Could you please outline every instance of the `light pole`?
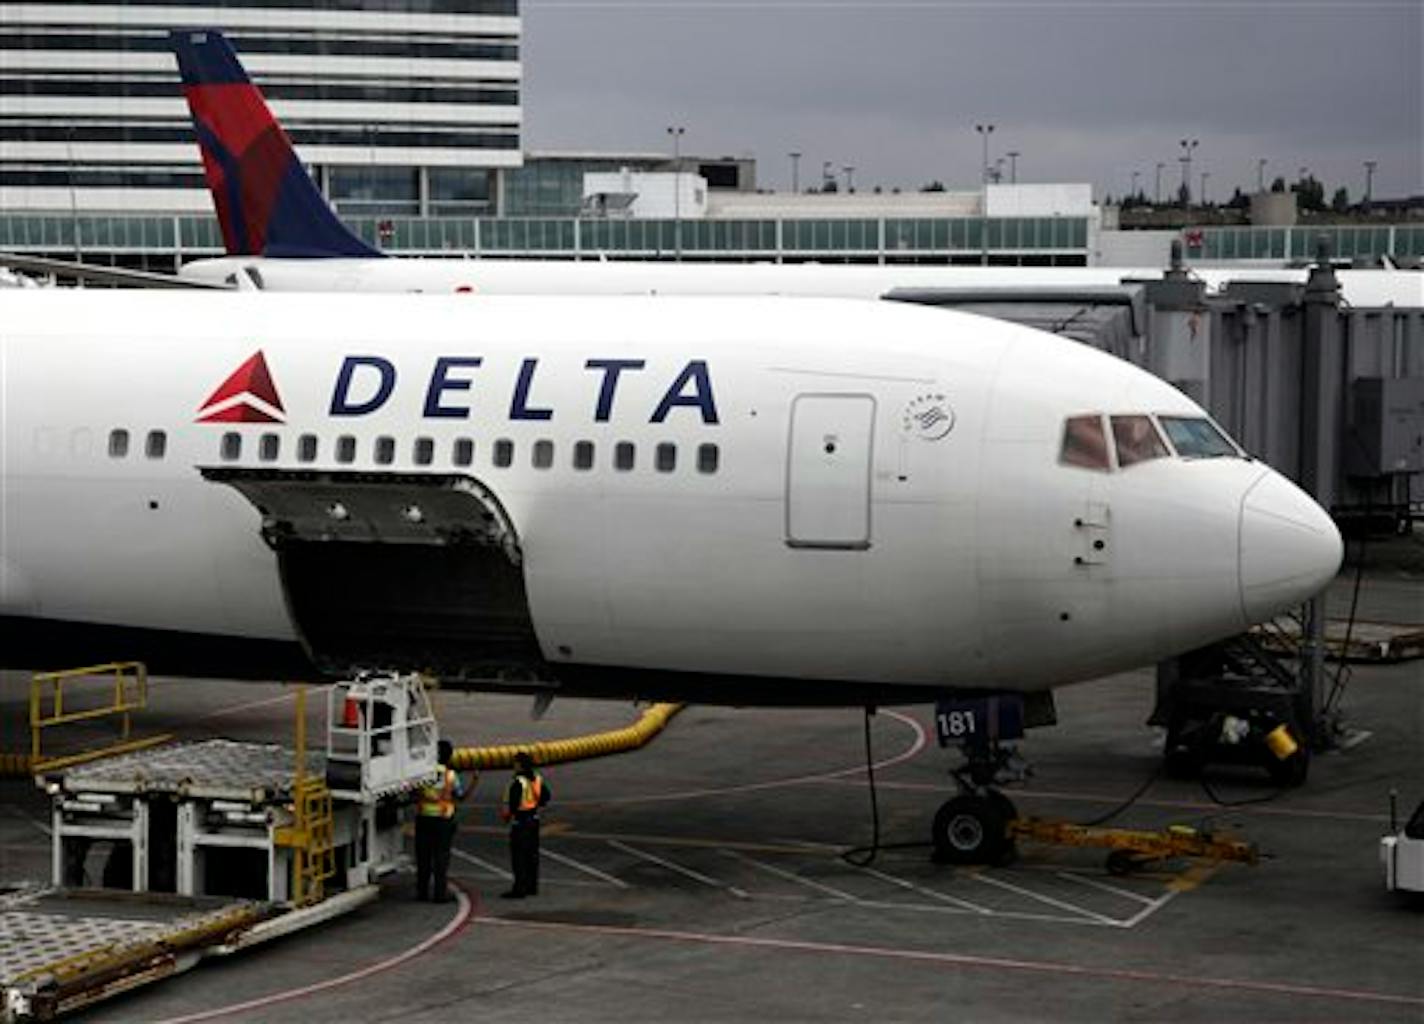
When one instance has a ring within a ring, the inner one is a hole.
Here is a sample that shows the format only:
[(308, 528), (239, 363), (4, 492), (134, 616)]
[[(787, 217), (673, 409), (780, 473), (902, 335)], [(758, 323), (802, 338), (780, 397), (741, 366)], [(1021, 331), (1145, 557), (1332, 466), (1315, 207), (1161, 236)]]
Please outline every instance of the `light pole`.
[(844, 165), (843, 168), (846, 178), (846, 189), (847, 193), (853, 193), (854, 189), (853, 182), (853, 174), (855, 169), (854, 165)]
[(1190, 182), (1192, 153), (1199, 144), (1199, 139), (1180, 139), (1180, 145), (1183, 151), (1183, 155), (1180, 159), (1183, 165), (1183, 174), (1182, 183), (1184, 204), (1190, 207)]
[(1158, 161), (1155, 165), (1154, 198), (1154, 205), (1160, 205), (1161, 201), (1161, 182), (1162, 172), (1166, 165), (1164, 161)]
[(994, 130), (994, 124), (975, 124), (976, 133), (980, 135), (982, 143), (981, 182), (982, 197), (979, 230), (981, 238), (981, 265), (987, 266), (988, 262), (987, 229), (987, 189), (989, 174), (988, 156), (989, 138)]
[(1366, 181), (1363, 199), (1363, 204), (1367, 211), (1369, 205), (1372, 200), (1372, 186), (1373, 178), (1377, 165), (1377, 161), (1373, 160), (1367, 160), (1362, 163), (1366, 171)]
[(1265, 192), (1264, 180), (1266, 167), (1268, 162), (1266, 158), (1258, 158), (1257, 165), (1258, 192)]
[(1130, 196), (1135, 199), (1138, 193), (1138, 182), (1141, 176), (1140, 172), (1136, 170), (1131, 172), (1131, 185)]
[(686, 129), (681, 126), (671, 126), (666, 129), (668, 134), (672, 137), (674, 152), (673, 160), (674, 168), (674, 209), (675, 231), (675, 259), (680, 262), (681, 256), (680, 192), (680, 141)]
[(989, 139), (995, 129), (995, 125), (991, 124), (975, 124), (975, 131), (980, 135), (982, 143), (981, 182), (987, 185), (989, 178), (989, 164), (988, 157)]
[(1010, 163), (1010, 172), (1011, 184), (1016, 184), (1017, 177), (1016, 172), (1016, 164), (1017, 158), (1021, 155), (1019, 151), (1008, 151), (1006, 154)]
[(792, 174), (792, 189), (793, 194), (799, 193), (799, 163), (802, 153), (798, 151), (793, 151), (788, 154), (791, 160)]
[(1210, 172), (1204, 170), (1200, 175), (1201, 182), (1200, 193), (1200, 204), (1204, 207), (1208, 204), (1207, 187), (1207, 181), (1210, 176)]

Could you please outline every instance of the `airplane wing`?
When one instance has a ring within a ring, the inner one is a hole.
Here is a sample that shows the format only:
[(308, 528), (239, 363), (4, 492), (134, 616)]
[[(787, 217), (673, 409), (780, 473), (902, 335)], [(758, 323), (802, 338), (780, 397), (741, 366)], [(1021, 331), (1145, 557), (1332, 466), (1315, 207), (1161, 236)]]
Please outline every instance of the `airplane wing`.
[(161, 288), (219, 290), (230, 290), (230, 286), (180, 278), (173, 275), (9, 253), (0, 253), (0, 265), (15, 271), (51, 275), (58, 277), (111, 285), (154, 289)]

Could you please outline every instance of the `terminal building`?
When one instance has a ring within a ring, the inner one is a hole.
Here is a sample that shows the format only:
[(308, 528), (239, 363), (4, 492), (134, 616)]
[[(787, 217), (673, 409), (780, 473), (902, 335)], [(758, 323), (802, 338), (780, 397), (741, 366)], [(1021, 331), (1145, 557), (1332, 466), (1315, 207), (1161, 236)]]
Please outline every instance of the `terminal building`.
[[(1188, 259), (1282, 265), (1309, 259), (1322, 228), (1304, 226), (1118, 231), (1114, 210), (1096, 203), (1087, 184), (994, 184), (937, 192), (866, 191), (764, 192), (752, 158), (654, 153), (527, 152), (522, 138), (522, 24), (517, 0), (241, 0), (225, 5), (196, 5), (170, 0), (44, 3), (23, 1), (0, 4), (0, 250), (169, 270), (187, 260), (221, 254), (221, 241), (167, 36), (172, 28), (217, 26), (226, 31), (337, 212), (369, 243), (399, 255), (543, 258), (1026, 265), (1164, 265), (1171, 240), (1182, 239)], [(1326, 228), (1334, 252), (1346, 258), (1424, 257), (1424, 224)]]

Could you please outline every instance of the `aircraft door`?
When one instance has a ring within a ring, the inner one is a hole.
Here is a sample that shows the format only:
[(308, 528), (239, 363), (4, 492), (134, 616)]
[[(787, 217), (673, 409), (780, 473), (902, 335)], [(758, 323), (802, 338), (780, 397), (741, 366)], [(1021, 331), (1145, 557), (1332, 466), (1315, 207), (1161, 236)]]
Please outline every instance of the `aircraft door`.
[(875, 399), (866, 394), (802, 394), (792, 404), (788, 459), (786, 509), (786, 541), (790, 547), (861, 550), (871, 547), (871, 484)]

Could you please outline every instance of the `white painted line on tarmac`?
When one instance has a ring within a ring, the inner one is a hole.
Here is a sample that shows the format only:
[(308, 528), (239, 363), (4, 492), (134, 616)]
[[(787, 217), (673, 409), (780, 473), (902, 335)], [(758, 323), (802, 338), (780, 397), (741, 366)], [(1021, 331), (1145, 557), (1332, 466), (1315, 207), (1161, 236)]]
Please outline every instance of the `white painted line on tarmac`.
[(907, 890), (981, 914), (993, 914), (992, 909), (935, 890), (929, 889), (869, 867), (862, 867), (860, 871)]
[(1159, 910), (1178, 895), (1181, 890), (1171, 890), (1152, 902), (1150, 906), (1145, 907), (1135, 915), (1119, 923), (1121, 928), (1128, 929), (1132, 928)]
[(648, 862), (656, 864), (717, 889), (722, 889), (741, 899), (749, 899), (750, 895), (744, 890), (724, 883), (716, 879), (674, 862), (640, 850), (616, 840), (608, 840), (607, 845)]
[(541, 851), (542, 855), (567, 866), (608, 883), (616, 887), (627, 890), (632, 888), (629, 884), (613, 876), (554, 851), (544, 845)]
[(1080, 875), (1070, 872), (1060, 871), (1055, 873), (1057, 877), (1151, 906), (1157, 905), (1157, 900), (1133, 891), (1117, 887), (1093, 878)]
[(1061, 910), (1079, 914), (1107, 925), (1120, 926), (1121, 921), (1072, 904), (1005, 881), (999, 878), (980, 873), (972, 873), (970, 877), (982, 883), (1016, 893), (1026, 898), (1038, 901)]
[(723, 850), (724, 854), (770, 874), (821, 892), (831, 896), (839, 901), (859, 904), (863, 902), (860, 898), (844, 891), (803, 877), (793, 872), (787, 871), (748, 857), (733, 850)]
[(512, 879), (512, 874), (494, 864), (467, 852), (457, 847), (451, 847), (453, 855), (493, 873), (499, 877), (506, 879)]
[(53, 834), (52, 829), (49, 825), (20, 808), (11, 806), (11, 810), (14, 816), (27, 823), (48, 837), (52, 837)]

